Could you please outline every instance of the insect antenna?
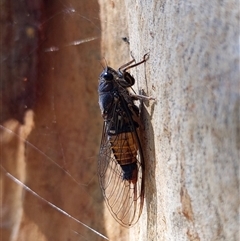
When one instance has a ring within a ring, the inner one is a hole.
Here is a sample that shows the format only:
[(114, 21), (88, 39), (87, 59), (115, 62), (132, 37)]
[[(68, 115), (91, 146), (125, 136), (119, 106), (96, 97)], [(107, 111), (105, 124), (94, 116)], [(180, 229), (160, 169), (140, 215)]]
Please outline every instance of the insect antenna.
[[(103, 68), (103, 70), (107, 68), (108, 66), (107, 62), (105, 58), (106, 57), (103, 57), (100, 62), (100, 63)], [(103, 61), (104, 59), (104, 63)]]

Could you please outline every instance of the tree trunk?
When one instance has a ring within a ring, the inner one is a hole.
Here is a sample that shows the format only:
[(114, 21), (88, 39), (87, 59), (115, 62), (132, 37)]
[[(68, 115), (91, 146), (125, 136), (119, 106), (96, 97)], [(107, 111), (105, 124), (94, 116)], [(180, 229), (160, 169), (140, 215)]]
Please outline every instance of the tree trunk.
[[(239, 5), (237, 1), (172, 1), (168, 2), (155, 0), (138, 1), (126, 0), (125, 4), (121, 1), (111, 1), (112, 5), (100, 0), (102, 31), (102, 50), (105, 57), (111, 66), (116, 68), (131, 59), (130, 52), (138, 62), (145, 53), (150, 53), (150, 58), (146, 63), (131, 70), (137, 82), (134, 89), (138, 92), (142, 88), (147, 95), (156, 97), (156, 101), (147, 103), (142, 110), (142, 118), (145, 129), (142, 140), (145, 155), (146, 169), (145, 207), (139, 222), (135, 227), (130, 229), (130, 236), (128, 240), (153, 240), (238, 240), (239, 236), (238, 210), (239, 200), (238, 190), (239, 174), (239, 150), (240, 146), (239, 119), (240, 115), (239, 110), (240, 102), (238, 26), (239, 22)], [(125, 42), (120, 43), (122, 37), (127, 37), (130, 43), (129, 48)], [(113, 233), (110, 240), (117, 240)]]

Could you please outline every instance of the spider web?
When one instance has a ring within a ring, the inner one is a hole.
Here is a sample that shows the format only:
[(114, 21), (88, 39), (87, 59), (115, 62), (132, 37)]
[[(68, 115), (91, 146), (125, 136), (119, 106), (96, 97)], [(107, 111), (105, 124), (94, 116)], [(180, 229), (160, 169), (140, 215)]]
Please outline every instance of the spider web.
[[(102, 212), (98, 212), (102, 207), (101, 191), (98, 184), (96, 168), (97, 164), (98, 146), (100, 142), (101, 123), (97, 100), (97, 77), (92, 76), (83, 83), (78, 77), (82, 70), (88, 68), (91, 73), (92, 64), (88, 57), (94, 49), (93, 45), (99, 45), (101, 37), (101, 29), (99, 17), (99, 9), (83, 9), (74, 2), (66, 4), (62, 1), (57, 1), (54, 6), (49, 3), (45, 19), (41, 27), (46, 28), (46, 33), (39, 45), (40, 53), (47, 61), (40, 66), (39, 76), (47, 81), (37, 82), (37, 101), (33, 112), (26, 112), (25, 121), (25, 127), (27, 126), (29, 133), (22, 133), (27, 130), (13, 120), (7, 121), (0, 126), (1, 136), (1, 177), (3, 184), (10, 183), (8, 187), (19, 193), (20, 190), (20, 195), (12, 195), (16, 198), (21, 198), (20, 202), (23, 206), (25, 222), (30, 219), (35, 223), (39, 230), (47, 240), (55, 240), (54, 227), (59, 225), (59, 220), (64, 224), (59, 229), (66, 224), (69, 231), (67, 236), (62, 237), (62, 240), (102, 240), (107, 239), (103, 225)], [(14, 142), (14, 146), (20, 147), (23, 159), (19, 163), (12, 158), (15, 169), (9, 164), (4, 152), (4, 148), (8, 148)], [(67, 62), (60, 62), (64, 56), (68, 56), (79, 65), (79, 74), (76, 69), (76, 65), (70, 65), (68, 72), (60, 72), (62, 64), (67, 66)], [(4, 219), (4, 212), (9, 208), (3, 197), (2, 204), (2, 227), (10, 225)], [(76, 26), (69, 30), (69, 34), (59, 38), (59, 31), (63, 28), (68, 28), (70, 24)], [(16, 239), (22, 226), (22, 220), (19, 225), (12, 230), (11, 238)], [(66, 86), (66, 92), (64, 98), (65, 104), (59, 102), (64, 86)], [(78, 93), (77, 82), (83, 85), (82, 96)], [(46, 218), (50, 230), (45, 234), (46, 224), (42, 224)], [(89, 118), (94, 119), (94, 115), (96, 119), (93, 127), (89, 124)], [(87, 30), (77, 26), (79, 22), (84, 22)], [(100, 60), (100, 54), (95, 54), (93, 58)], [(96, 68), (100, 71), (102, 67), (100, 63)], [(29, 50), (30, 55), (37, 50)], [(35, 209), (36, 217), (31, 216)], [(83, 104), (78, 104), (82, 97)], [(73, 82), (73, 87), (67, 88)], [(89, 51), (82, 51), (82, 49), (89, 49)], [(45, 215), (48, 211), (51, 215)]]

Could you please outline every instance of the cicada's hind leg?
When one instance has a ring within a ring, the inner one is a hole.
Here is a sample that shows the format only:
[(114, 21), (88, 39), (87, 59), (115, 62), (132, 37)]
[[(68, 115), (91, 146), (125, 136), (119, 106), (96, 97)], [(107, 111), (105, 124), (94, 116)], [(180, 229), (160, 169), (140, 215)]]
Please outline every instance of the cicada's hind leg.
[[(138, 123), (142, 130), (143, 128), (144, 130), (142, 123), (139, 118), (140, 117), (141, 109), (142, 111), (143, 102), (146, 101), (154, 100), (155, 102), (156, 98), (155, 97), (149, 96), (144, 95), (144, 91), (142, 90), (141, 89), (140, 94), (134, 94), (130, 93), (130, 95), (133, 101), (135, 100), (139, 100), (140, 101), (140, 105), (137, 107), (138, 106), (134, 106), (138, 109), (136, 110), (131, 106), (128, 107), (132, 110), (132, 113), (134, 113), (133, 117), (134, 120)], [(134, 112), (133, 111), (134, 109)]]
[(147, 96), (140, 94), (132, 94), (131, 92), (131, 96), (133, 100), (139, 100), (143, 101), (156, 100), (156, 98), (151, 96)]

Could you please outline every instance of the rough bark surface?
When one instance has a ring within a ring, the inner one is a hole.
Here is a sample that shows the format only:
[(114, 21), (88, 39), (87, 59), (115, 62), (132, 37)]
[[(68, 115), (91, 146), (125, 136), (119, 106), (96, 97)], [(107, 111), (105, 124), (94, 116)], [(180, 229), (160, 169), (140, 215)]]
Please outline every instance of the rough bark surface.
[[(130, 236), (128, 240), (165, 240), (238, 240), (239, 236), (238, 210), (239, 204), (239, 150), (240, 146), (239, 119), (240, 94), (239, 89), (239, 47), (238, 43), (239, 11), (239, 3), (235, 1), (176, 1), (172, 2), (148, 0), (142, 1), (125, 0), (125, 4), (121, 1), (101, 2), (102, 29), (104, 33), (102, 37), (102, 48), (112, 66), (117, 67), (130, 60), (130, 51), (136, 60), (140, 60), (145, 53), (150, 52), (150, 60), (144, 65), (131, 70), (137, 82), (136, 91), (143, 89), (147, 95), (156, 96), (156, 102), (146, 104), (142, 111), (142, 117), (145, 128), (142, 139), (146, 162), (146, 192), (145, 207), (138, 225), (130, 229)], [(129, 38), (129, 49), (118, 42), (125, 36)]]

